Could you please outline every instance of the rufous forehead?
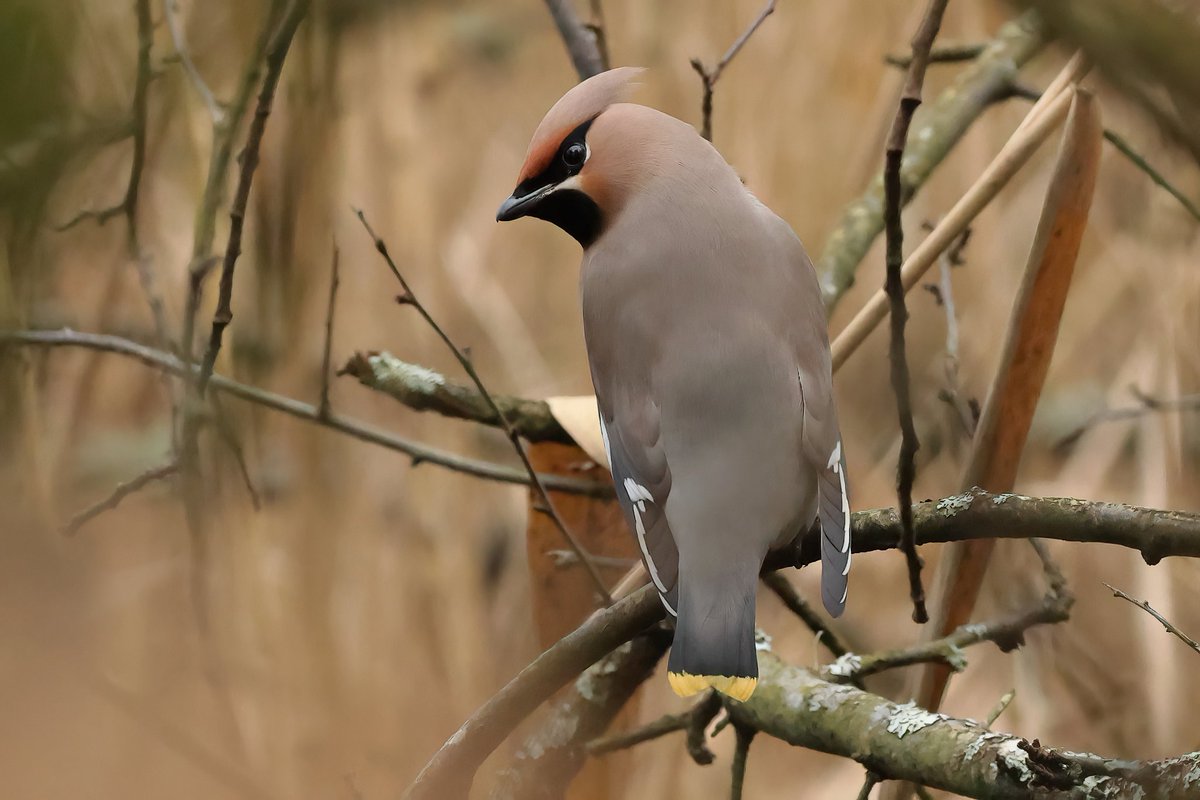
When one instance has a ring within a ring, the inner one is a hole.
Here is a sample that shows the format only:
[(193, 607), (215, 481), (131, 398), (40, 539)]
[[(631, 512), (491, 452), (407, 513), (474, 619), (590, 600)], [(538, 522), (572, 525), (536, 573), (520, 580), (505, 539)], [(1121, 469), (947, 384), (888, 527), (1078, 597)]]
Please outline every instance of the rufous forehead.
[(539, 132), (537, 136), (531, 143), (518, 178), (518, 184), (543, 172), (551, 163), (563, 141), (577, 125), (563, 125), (544, 133)]

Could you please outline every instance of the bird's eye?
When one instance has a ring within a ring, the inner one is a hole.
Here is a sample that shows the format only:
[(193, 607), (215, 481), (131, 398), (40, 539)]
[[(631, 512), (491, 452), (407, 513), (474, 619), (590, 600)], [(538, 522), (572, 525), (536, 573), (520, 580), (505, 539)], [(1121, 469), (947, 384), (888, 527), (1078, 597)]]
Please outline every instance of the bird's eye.
[(562, 159), (565, 165), (570, 168), (578, 168), (583, 164), (586, 158), (586, 147), (581, 143), (578, 142), (570, 144), (563, 152)]

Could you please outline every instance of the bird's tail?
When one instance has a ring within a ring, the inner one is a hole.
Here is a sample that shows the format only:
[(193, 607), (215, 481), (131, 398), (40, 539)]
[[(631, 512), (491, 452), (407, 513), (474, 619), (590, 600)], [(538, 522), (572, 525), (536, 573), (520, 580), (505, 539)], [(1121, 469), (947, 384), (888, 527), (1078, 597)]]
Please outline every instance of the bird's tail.
[(742, 702), (749, 698), (757, 684), (758, 668), (755, 641), (755, 596), (758, 570), (707, 576), (705, 581), (698, 575), (681, 570), (679, 589), (678, 615), (672, 648), (668, 663), (668, 679), (673, 690), (680, 696), (690, 696), (711, 687)]

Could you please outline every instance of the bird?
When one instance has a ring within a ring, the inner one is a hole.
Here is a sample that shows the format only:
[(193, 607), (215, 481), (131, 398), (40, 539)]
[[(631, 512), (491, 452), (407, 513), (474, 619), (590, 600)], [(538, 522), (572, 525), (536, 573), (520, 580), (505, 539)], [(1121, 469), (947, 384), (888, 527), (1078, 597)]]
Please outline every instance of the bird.
[(685, 697), (711, 688), (744, 702), (758, 685), (754, 595), (762, 565), (770, 551), (789, 545), (819, 521), (822, 605), (837, 618), (846, 606), (851, 548), (845, 461), (835, 404), (826, 317), (815, 269), (793, 229), (753, 195), (715, 147), (687, 123), (650, 107), (627, 101), (643, 69), (624, 66), (599, 73), (572, 87), (549, 109), (532, 136), (514, 191), (498, 208), (497, 222), (532, 217), (555, 224), (583, 246), (580, 288), (585, 344), (599, 411), (601, 431), (618, 499), (656, 592), (675, 623), (667, 680), (675, 693)]

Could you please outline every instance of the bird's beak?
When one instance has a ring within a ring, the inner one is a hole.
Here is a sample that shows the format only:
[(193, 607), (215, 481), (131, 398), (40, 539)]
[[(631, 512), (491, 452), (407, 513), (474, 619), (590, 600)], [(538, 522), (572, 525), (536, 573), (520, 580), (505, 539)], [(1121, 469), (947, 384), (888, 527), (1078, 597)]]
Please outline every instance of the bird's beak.
[(514, 220), (529, 214), (537, 203), (558, 188), (555, 183), (536, 189), (520, 197), (515, 193), (504, 201), (497, 211), (496, 218), (497, 222)]

